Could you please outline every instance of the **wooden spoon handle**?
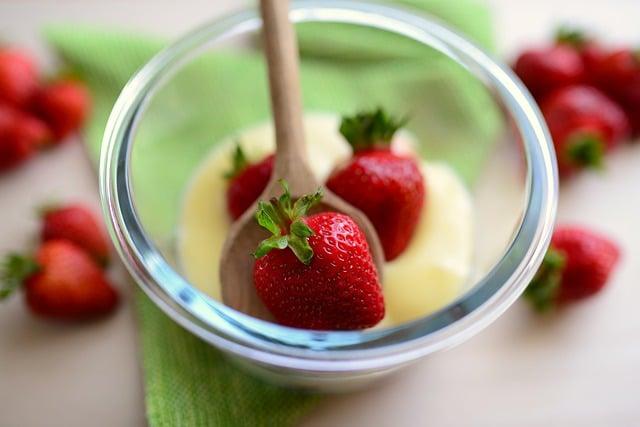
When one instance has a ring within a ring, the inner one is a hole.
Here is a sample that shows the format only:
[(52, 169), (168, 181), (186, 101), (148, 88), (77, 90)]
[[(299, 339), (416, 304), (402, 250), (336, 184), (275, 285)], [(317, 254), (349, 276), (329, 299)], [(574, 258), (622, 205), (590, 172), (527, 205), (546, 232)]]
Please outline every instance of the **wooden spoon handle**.
[[(290, 179), (309, 171), (304, 138), (301, 97), (299, 75), (298, 46), (293, 26), (289, 19), (289, 0), (260, 0), (263, 23), (263, 33), (268, 69), (272, 110), (274, 118), (277, 153), (275, 164), (275, 177)], [(292, 170), (298, 170), (292, 174)]]

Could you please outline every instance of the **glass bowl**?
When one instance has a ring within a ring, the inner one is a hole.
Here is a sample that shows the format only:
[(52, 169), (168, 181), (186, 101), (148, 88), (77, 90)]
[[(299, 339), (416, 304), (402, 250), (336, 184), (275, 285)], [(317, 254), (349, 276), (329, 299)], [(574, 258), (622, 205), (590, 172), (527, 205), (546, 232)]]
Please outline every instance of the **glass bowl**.
[[(554, 224), (558, 187), (555, 160), (547, 130), (533, 99), (510, 70), (467, 39), (434, 18), (411, 10), (350, 0), (293, 1), (290, 16), (300, 29), (302, 90), (310, 84), (325, 84), (323, 101), (304, 96), (305, 111), (331, 110), (338, 114), (353, 112), (358, 107), (385, 103), (372, 91), (360, 91), (356, 100), (340, 95), (369, 78), (385, 84), (384, 74), (376, 71), (383, 65), (400, 77), (414, 54), (425, 72), (411, 73), (403, 82), (408, 108), (412, 116), (409, 129), (422, 137), (418, 152), (431, 160), (449, 163), (465, 179), (473, 199), (475, 242), (473, 273), (464, 293), (450, 304), (422, 318), (398, 326), (362, 331), (311, 331), (284, 327), (247, 316), (230, 308), (196, 288), (184, 277), (176, 252), (176, 231), (184, 188), (206, 153), (216, 142), (253, 123), (270, 119), (265, 67), (255, 43), (262, 24), (256, 10), (245, 10), (200, 27), (157, 54), (126, 85), (113, 109), (106, 128), (101, 156), (100, 185), (102, 202), (116, 248), (133, 277), (155, 304), (184, 328), (229, 355), (255, 373), (287, 385), (327, 389), (350, 388), (397, 369), (417, 359), (466, 340), (497, 318), (518, 298), (542, 261)], [(325, 73), (311, 72), (325, 66), (328, 74), (335, 67), (359, 67), (349, 82), (339, 88)], [(228, 68), (224, 58), (243, 52), (253, 59), (237, 70)], [(375, 34), (383, 34), (389, 41), (365, 52), (357, 44)], [(321, 43), (324, 28), (335, 38)], [(488, 132), (487, 119), (494, 124)], [(184, 144), (183, 138), (197, 143)]]

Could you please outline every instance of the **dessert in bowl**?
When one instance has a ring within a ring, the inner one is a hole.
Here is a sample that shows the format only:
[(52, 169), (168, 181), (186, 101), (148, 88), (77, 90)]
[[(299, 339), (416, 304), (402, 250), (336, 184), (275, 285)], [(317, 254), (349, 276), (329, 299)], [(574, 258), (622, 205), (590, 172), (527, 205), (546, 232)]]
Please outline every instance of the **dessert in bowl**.
[[(382, 284), (386, 309), (385, 319), (376, 327), (394, 326), (425, 316), (449, 304), (464, 292), (470, 280), (473, 246), (473, 223), (471, 195), (458, 174), (445, 163), (420, 160), (420, 169), (428, 194), (420, 212), (420, 218), (407, 247), (385, 266)], [(222, 301), (218, 263), (211, 261), (219, 259), (225, 236), (233, 219), (225, 199), (229, 182), (227, 171), (233, 168), (232, 159), (238, 146), (245, 153), (248, 163), (257, 163), (274, 152), (274, 129), (268, 121), (240, 131), (216, 145), (208, 156), (196, 170), (185, 191), (177, 232), (177, 248), (178, 262), (186, 278), (198, 288), (215, 299)], [(334, 169), (349, 159), (352, 149), (339, 133), (340, 121), (337, 115), (330, 113), (308, 113), (305, 118), (307, 147), (312, 168), (319, 182), (325, 182)], [(405, 131), (392, 138), (392, 152), (415, 157), (416, 137)]]
[[(393, 149), (419, 155), (427, 193), (420, 222), (406, 250), (385, 267), (383, 283), (388, 318), (374, 328), (361, 331), (319, 331), (287, 327), (251, 317), (223, 305), (216, 287), (216, 250), (230, 221), (224, 202), (224, 175), (236, 138), (253, 160), (268, 154), (272, 146), (265, 81), (263, 64), (256, 59), (252, 73), (238, 75), (234, 95), (251, 94), (241, 99), (212, 89), (228, 90), (232, 83), (216, 81), (215, 72), (225, 65), (215, 60), (197, 93), (176, 93), (171, 82), (194, 76), (185, 64), (209, 50), (220, 59), (225, 44), (260, 30), (260, 22), (255, 11), (241, 12), (198, 29), (159, 54), (130, 81), (115, 106), (107, 126), (101, 164), (101, 193), (116, 245), (132, 275), (154, 302), (183, 327), (229, 354), (254, 371), (288, 384), (326, 388), (352, 386), (398, 368), (420, 357), (463, 341), (495, 319), (519, 296), (541, 261), (549, 241), (555, 213), (557, 185), (554, 159), (545, 127), (533, 102), (512, 73), (456, 33), (426, 17), (395, 8), (350, 1), (294, 3), (290, 17), (297, 23), (312, 22), (316, 25), (346, 24), (411, 40), (413, 45), (430, 53), (430, 64), (450, 62), (449, 72), (474, 85), (473, 99), (483, 99), (483, 108), (493, 110), (502, 122), (514, 122), (517, 136), (498, 131), (489, 135), (479, 122), (470, 120), (463, 107), (470, 100), (446, 84), (406, 101), (412, 120), (393, 142)], [(305, 97), (304, 106), (311, 164), (319, 178), (326, 177), (350, 152), (337, 132), (339, 116), (382, 103), (375, 93), (360, 92), (356, 101), (344, 99), (345, 86), (333, 86), (338, 80), (315, 62), (307, 67), (302, 57), (303, 94), (312, 83), (329, 86), (321, 88), (336, 97)], [(151, 143), (138, 137), (152, 131), (145, 127), (145, 116), (164, 113), (170, 99), (182, 98), (187, 111), (195, 105), (219, 107), (218, 116), (186, 116), (184, 111), (172, 111), (176, 118), (163, 123), (166, 134)], [(369, 62), (354, 79), (382, 77)], [(196, 131), (192, 123), (218, 120), (214, 130)], [(480, 138), (499, 141), (483, 152)], [(473, 175), (464, 165), (476, 165)], [(406, 68), (394, 68), (401, 76)], [(201, 92), (211, 94), (203, 102)], [(198, 141), (188, 146), (183, 140)]]

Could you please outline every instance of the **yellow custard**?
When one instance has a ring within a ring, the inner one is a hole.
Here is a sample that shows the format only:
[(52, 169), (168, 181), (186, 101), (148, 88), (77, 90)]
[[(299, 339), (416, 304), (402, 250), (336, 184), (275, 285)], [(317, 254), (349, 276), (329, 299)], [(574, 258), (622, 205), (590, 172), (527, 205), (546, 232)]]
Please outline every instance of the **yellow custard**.
[[(472, 202), (466, 187), (452, 169), (444, 164), (422, 161), (421, 168), (426, 182), (427, 196), (421, 220), (407, 250), (393, 261), (385, 265), (383, 287), (387, 314), (380, 326), (392, 326), (424, 316), (448, 304), (465, 291), (472, 261), (473, 237)], [(264, 123), (248, 129), (218, 144), (195, 172), (184, 194), (183, 204), (178, 226), (178, 257), (185, 276), (197, 287), (214, 298), (221, 299), (218, 262), (222, 246), (231, 221), (226, 209), (224, 172), (231, 168), (232, 151), (239, 140), (249, 160), (258, 161), (275, 150), (272, 123)], [(305, 135), (312, 169), (320, 181), (324, 182), (335, 166), (349, 158), (352, 149), (338, 132), (339, 118), (333, 114), (313, 113), (305, 115)], [(412, 136), (401, 131), (394, 140), (393, 149), (399, 152), (411, 152), (414, 145)]]

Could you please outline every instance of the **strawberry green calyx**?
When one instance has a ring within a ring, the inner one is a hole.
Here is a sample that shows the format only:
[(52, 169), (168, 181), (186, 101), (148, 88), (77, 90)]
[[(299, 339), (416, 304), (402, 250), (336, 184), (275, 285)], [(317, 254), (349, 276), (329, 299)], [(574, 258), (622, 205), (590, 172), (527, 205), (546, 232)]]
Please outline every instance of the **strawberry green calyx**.
[(262, 201), (258, 202), (258, 209), (256, 213), (256, 219), (259, 225), (271, 232), (272, 236), (262, 241), (253, 255), (256, 259), (264, 256), (272, 250), (277, 249), (281, 250), (290, 248), (299, 260), (306, 265), (310, 264), (313, 255), (313, 251), (307, 239), (315, 233), (303, 220), (310, 208), (319, 202), (323, 195), (321, 189), (311, 194), (304, 195), (293, 203), (287, 182), (280, 179), (280, 183), (283, 188), (283, 194), (278, 198), (273, 198), (268, 202)]
[(535, 309), (540, 312), (546, 312), (554, 306), (560, 287), (562, 276), (562, 272), (566, 263), (566, 256), (562, 253), (551, 246), (545, 255), (542, 264), (533, 279), (524, 292), (524, 297), (530, 301)]
[(372, 111), (358, 113), (354, 116), (347, 116), (343, 117), (339, 130), (355, 151), (370, 149), (377, 147), (388, 147), (396, 131), (406, 124), (407, 118), (397, 119), (389, 115), (382, 108), (378, 108)]
[(64, 66), (60, 70), (53, 74), (46, 77), (45, 81), (50, 84), (63, 81), (82, 82), (85, 80), (79, 72), (68, 66)]
[(581, 48), (586, 45), (590, 38), (584, 33), (586, 32), (577, 29), (564, 26), (559, 28), (556, 32), (555, 39), (556, 43), (569, 45), (577, 48)]
[(53, 202), (47, 202), (41, 205), (36, 208), (36, 213), (39, 218), (43, 218), (49, 214), (56, 211), (60, 209), (61, 205), (59, 203), (55, 202), (51, 201)]
[(571, 136), (566, 147), (566, 154), (571, 164), (584, 167), (598, 169), (602, 168), (604, 156), (604, 144), (601, 137), (595, 133), (587, 132), (580, 132)]
[(24, 280), (38, 271), (39, 267), (35, 261), (29, 258), (15, 254), (10, 254), (4, 259), (0, 265), (0, 300), (4, 299), (11, 295), (16, 289), (20, 287)]
[(232, 179), (239, 175), (249, 164), (245, 154), (241, 147), (238, 141), (232, 156), (232, 167), (229, 171), (224, 174), (224, 178), (228, 179)]

